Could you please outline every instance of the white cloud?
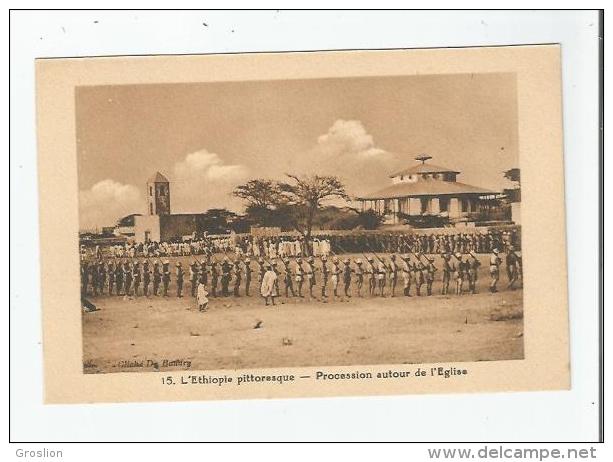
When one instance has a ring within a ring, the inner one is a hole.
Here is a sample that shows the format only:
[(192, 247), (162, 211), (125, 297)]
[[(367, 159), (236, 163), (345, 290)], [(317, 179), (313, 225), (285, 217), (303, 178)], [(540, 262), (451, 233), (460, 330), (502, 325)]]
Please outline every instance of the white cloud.
[(188, 154), (182, 161), (176, 163), (173, 168), (174, 176), (171, 180), (171, 205), (174, 212), (200, 212), (212, 207), (225, 207), (232, 204), (231, 191), (248, 175), (248, 170), (245, 166), (237, 164), (225, 164), (218, 154), (209, 152), (205, 149)]
[(184, 160), (175, 164), (174, 169), (176, 176), (182, 179), (202, 179), (212, 181), (218, 181), (231, 180), (243, 177), (247, 172), (246, 166), (238, 165), (225, 165), (218, 155), (204, 149), (187, 155)]
[(355, 120), (347, 120), (337, 119), (329, 129), (327, 133), (318, 137), (318, 147), (325, 153), (331, 155), (351, 155), (364, 158), (375, 158), (385, 154), (385, 150), (376, 147), (372, 135), (368, 134), (361, 121)]
[(378, 147), (372, 135), (367, 132), (362, 122), (358, 120), (349, 120), (337, 119), (326, 133), (318, 137), (316, 146), (311, 153), (309, 160), (312, 172), (330, 174), (339, 176), (346, 186), (351, 195), (368, 192), (387, 186), (389, 172), (396, 169), (398, 160), (396, 155)]
[(136, 186), (120, 183), (111, 179), (105, 179), (93, 185), (90, 189), (79, 191), (79, 205), (80, 227), (83, 229), (114, 225), (120, 217), (133, 213), (141, 213), (143, 208), (143, 200), (140, 191)]

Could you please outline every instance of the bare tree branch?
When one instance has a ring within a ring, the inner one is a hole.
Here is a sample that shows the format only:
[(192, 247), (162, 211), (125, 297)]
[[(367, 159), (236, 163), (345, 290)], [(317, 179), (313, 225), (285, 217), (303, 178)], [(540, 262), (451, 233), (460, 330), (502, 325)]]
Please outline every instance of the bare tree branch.
[(337, 198), (349, 199), (342, 181), (334, 176), (321, 176), (317, 175), (300, 177), (293, 174), (285, 174), (294, 182), (290, 183), (279, 183), (279, 189), (281, 193), (286, 199), (288, 206), (296, 207), (295, 214), (296, 220), (294, 226), (304, 237), (307, 244), (307, 252), (311, 253), (310, 242), (314, 218), (325, 200)]

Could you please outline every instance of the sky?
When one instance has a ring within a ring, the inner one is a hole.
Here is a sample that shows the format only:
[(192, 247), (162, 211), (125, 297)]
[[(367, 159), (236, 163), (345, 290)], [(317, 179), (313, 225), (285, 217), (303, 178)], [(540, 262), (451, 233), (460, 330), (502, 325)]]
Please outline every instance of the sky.
[(432, 156), (431, 163), (460, 171), (458, 181), (494, 190), (511, 186), (502, 176), (503, 171), (518, 166), (518, 133), (515, 74), (457, 74), (381, 77), (147, 85), (121, 85), (76, 87), (76, 110), (80, 224), (82, 229), (113, 225), (121, 217), (129, 213), (146, 213), (146, 180), (159, 170), (170, 180), (172, 213), (203, 212), (210, 208), (225, 207), (240, 212), (244, 204), (230, 194), (236, 186), (254, 178), (284, 179), (285, 174), (333, 174), (342, 178), (350, 195), (360, 195), (391, 185), (389, 174), (415, 164), (414, 157), (424, 154)]

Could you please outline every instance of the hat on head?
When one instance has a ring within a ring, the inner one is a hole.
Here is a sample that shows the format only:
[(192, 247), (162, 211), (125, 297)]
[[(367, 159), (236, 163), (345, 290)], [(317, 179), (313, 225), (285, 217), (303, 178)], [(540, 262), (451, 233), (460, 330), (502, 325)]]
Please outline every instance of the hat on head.
[(349, 264), (350, 262), (350, 261), (347, 257), (344, 261), (345, 264)]
[(462, 256), (463, 255), (459, 252), (458, 252), (454, 255), (458, 258), (461, 258)]
[(493, 251), (493, 253), (498, 254), (499, 252), (500, 251), (496, 248), (494, 248)]
[(362, 263), (362, 262), (360, 258), (356, 259), (355, 263), (359, 265), (363, 264)]

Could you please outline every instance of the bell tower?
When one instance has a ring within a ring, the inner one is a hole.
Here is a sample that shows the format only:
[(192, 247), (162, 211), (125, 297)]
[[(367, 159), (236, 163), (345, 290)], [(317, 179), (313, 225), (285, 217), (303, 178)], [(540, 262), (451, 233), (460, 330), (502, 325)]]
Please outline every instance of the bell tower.
[(148, 214), (149, 215), (170, 215), (170, 195), (169, 180), (159, 172), (155, 172), (157, 173), (147, 181)]

